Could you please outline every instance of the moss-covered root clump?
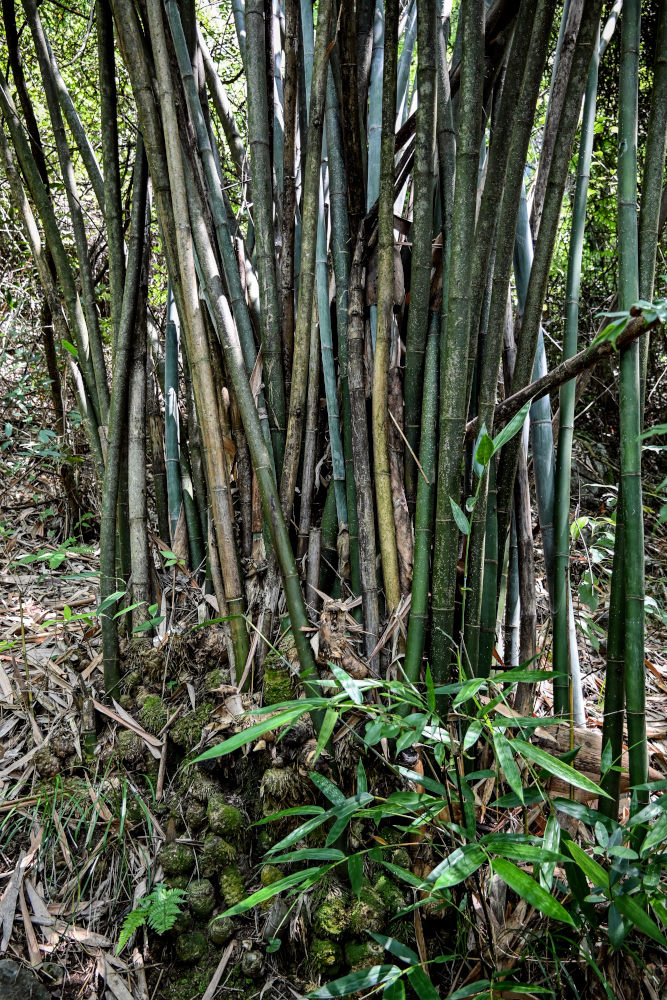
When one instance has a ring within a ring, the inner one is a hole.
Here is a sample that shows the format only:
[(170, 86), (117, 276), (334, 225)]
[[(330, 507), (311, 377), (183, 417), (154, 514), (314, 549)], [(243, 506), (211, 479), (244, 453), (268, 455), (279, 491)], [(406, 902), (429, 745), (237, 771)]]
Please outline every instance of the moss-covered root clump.
[(380, 894), (369, 885), (366, 884), (362, 886), (359, 899), (354, 901), (349, 916), (349, 927), (352, 934), (361, 935), (368, 931), (377, 932), (382, 930), (385, 926), (387, 914), (387, 908)]
[(232, 919), (223, 915), (212, 918), (207, 927), (209, 938), (214, 945), (219, 947), (227, 942), (231, 937), (235, 930), (235, 926)]
[(198, 931), (191, 931), (178, 935), (175, 942), (175, 953), (177, 961), (186, 964), (192, 964), (200, 962), (205, 956), (207, 952), (207, 943), (205, 935)]
[(143, 727), (150, 733), (157, 736), (166, 724), (168, 717), (168, 710), (163, 700), (158, 695), (148, 695), (145, 699), (141, 709), (140, 718)]
[(195, 865), (195, 856), (193, 850), (186, 845), (175, 842), (164, 845), (158, 856), (158, 860), (167, 876), (188, 876), (193, 872)]
[(187, 714), (177, 721), (170, 730), (170, 737), (173, 742), (187, 752), (191, 750), (201, 742), (204, 728), (209, 721), (213, 707), (212, 703), (206, 702), (194, 711)]
[(374, 884), (375, 892), (383, 902), (388, 918), (394, 915), (405, 906), (405, 900), (404, 895), (399, 886), (385, 875), (381, 875)]
[(348, 895), (342, 891), (340, 887), (336, 886), (329, 889), (324, 897), (316, 903), (313, 912), (313, 927), (316, 936), (323, 939), (337, 939), (343, 936), (350, 926), (351, 907)]
[(309, 800), (311, 793), (310, 789), (296, 771), (289, 767), (284, 768), (272, 767), (265, 771), (260, 786), (260, 796), (264, 816), (269, 816), (284, 809), (299, 805)]
[(210, 797), (208, 802), (207, 815), (210, 828), (216, 834), (231, 844), (238, 845), (244, 838), (247, 822), (240, 810), (229, 804), (221, 794), (215, 794)]
[(290, 670), (281, 662), (271, 662), (267, 656), (264, 669), (263, 700), (265, 706), (269, 706), (292, 700), (294, 696), (293, 691)]
[(215, 891), (211, 882), (208, 879), (204, 878), (195, 881), (190, 884), (187, 891), (187, 903), (191, 913), (196, 920), (205, 920), (211, 916), (215, 905)]
[(346, 964), (350, 967), (350, 971), (353, 972), (376, 965), (381, 964), (384, 953), (384, 947), (371, 939), (362, 941), (351, 940), (346, 943), (344, 951)]
[(220, 874), (226, 867), (232, 864), (238, 853), (236, 848), (222, 838), (211, 832), (206, 838), (200, 857), (200, 869), (203, 876), (209, 877)]
[(246, 896), (246, 891), (242, 874), (237, 865), (230, 865), (222, 870), (219, 877), (220, 889), (226, 905), (228, 908), (234, 906), (241, 902)]
[(338, 974), (342, 966), (343, 954), (341, 946), (335, 941), (314, 937), (310, 943), (309, 962), (310, 972), (313, 977), (321, 976), (330, 978)]

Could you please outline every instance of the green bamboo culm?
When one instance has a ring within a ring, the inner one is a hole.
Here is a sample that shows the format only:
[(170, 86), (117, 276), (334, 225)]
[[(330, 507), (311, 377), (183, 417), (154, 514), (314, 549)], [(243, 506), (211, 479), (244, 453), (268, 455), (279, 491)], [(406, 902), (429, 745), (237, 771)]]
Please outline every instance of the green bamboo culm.
[(120, 680), (118, 634), (114, 613), (118, 602), (110, 598), (119, 590), (116, 565), (117, 508), (123, 439), (122, 432), (126, 417), (131, 355), (131, 341), (134, 330), (139, 291), (145, 233), (148, 169), (142, 140), (139, 134), (135, 163), (130, 241), (123, 299), (114, 358), (112, 389), (109, 411), (109, 436), (102, 494), (102, 507), (100, 525), (100, 591), (101, 603), (107, 603), (101, 615), (104, 681), (107, 698), (117, 697)]
[[(644, 626), (644, 543), (641, 468), (641, 409), (639, 343), (635, 342), (620, 351), (620, 420), (622, 509), (625, 548), (623, 574), (625, 585), (625, 687), (629, 758), (630, 785), (634, 786), (648, 782), (648, 764), (645, 707)], [(641, 12), (640, 0), (631, 0), (624, 5), (621, 24), (621, 56), (619, 102), (618, 214), (619, 304), (621, 309), (629, 309), (638, 297), (637, 155), (638, 91)], [(648, 801), (647, 790), (633, 793), (631, 811), (635, 811)]]
[(419, 441), (419, 424), (422, 406), (422, 377), (427, 331), (430, 325), (428, 320), (433, 228), (433, 170), (435, 146), (436, 34), (436, 0), (421, 0), (417, 6), (418, 54), (417, 82), (419, 99), (417, 111), (414, 169), (414, 199), (412, 233), (412, 258), (404, 385), (405, 403), (405, 433), (409, 446), (405, 454), (405, 476), (406, 496), (409, 508), (413, 510), (415, 501), (417, 468), (410, 449), (416, 454)]
[(483, 57), (484, 0), (464, 0), (460, 9), (463, 40), (456, 162), (456, 178), (453, 209), (453, 232), (447, 309), (443, 309), (442, 324), (445, 341), (440, 363), (440, 431), (433, 580), (433, 607), (432, 664), (436, 681), (444, 682), (450, 660), (454, 626), (454, 615), (459, 536), (451, 504), (460, 500), (462, 452), (466, 417), (465, 394), (460, 387), (466, 384), (469, 345), (470, 283), (470, 256), (468, 252), (474, 235), (481, 107), (478, 68)]
[(253, 182), (253, 218), (256, 236), (256, 254), (260, 289), (262, 332), (262, 355), (266, 392), (277, 472), (280, 476), (284, 449), (285, 421), (285, 399), (282, 369), (278, 298), (275, 264), (275, 246), (273, 216), (273, 189), (269, 140), (270, 136), (265, 55), (265, 18), (271, 19), (271, 0), (249, 0), (245, 10), (247, 58), (252, 69), (247, 78), (248, 92), (248, 132)]
[[(639, 295), (641, 299), (651, 301), (653, 297), (657, 248), (659, 236), (659, 223), (663, 176), (667, 138), (667, 3), (663, 1), (659, 6), (653, 85), (649, 118), (646, 136), (646, 147), (642, 179), (639, 224)], [(646, 389), (646, 377), (650, 335), (646, 334), (640, 341), (640, 371), (642, 408), (644, 404)]]
[(404, 664), (404, 669), (407, 679), (413, 683), (419, 680), (429, 614), (428, 597), (435, 497), (438, 405), (438, 362), (440, 331), (440, 316), (438, 312), (431, 312), (423, 372), (423, 400), (421, 418), (421, 434), (419, 456), (421, 468), (418, 472), (415, 529), (414, 566), (410, 616)]
[[(569, 643), (569, 605), (570, 497), (572, 446), (573, 441), (576, 383), (573, 379), (561, 386), (554, 514), (554, 547), (553, 668), (557, 676), (554, 681), (554, 713), (563, 714), (568, 711)], [(569, 246), (566, 286), (566, 316), (562, 355), (564, 361), (577, 352), (577, 341), (582, 258), (586, 219), (586, 210), (595, 122), (599, 51), (599, 42), (594, 48), (586, 87)]]
[(378, 221), (378, 289), (377, 330), (374, 361), (372, 393), (372, 425), (375, 487), (379, 536), (385, 594), (390, 613), (399, 605), (400, 597), (397, 544), (394, 523), (388, 447), (388, 370), (391, 346), (393, 317), (394, 281), (394, 133), (396, 89), (398, 15), (398, 0), (387, 0), (385, 7), (385, 36), (382, 102), (382, 128)]
[(170, 281), (168, 283), (165, 334), (165, 384), (164, 388), (165, 402), (165, 460), (170, 530), (171, 538), (166, 540), (174, 544), (182, 503), (179, 445), (178, 369), (179, 347), (178, 319)]
[(340, 116), (333, 76), (330, 70), (327, 85), (327, 100), (325, 117), (329, 167), (329, 191), (331, 214), (331, 242), (336, 295), (336, 314), (338, 353), (342, 402), (343, 444), (345, 467), (345, 481), (350, 551), (350, 568), (352, 592), (357, 596), (360, 592), (358, 522), (353, 462), (350, 396), (348, 374), (348, 314), (350, 259), (350, 234), (347, 207), (347, 183), (343, 153)]

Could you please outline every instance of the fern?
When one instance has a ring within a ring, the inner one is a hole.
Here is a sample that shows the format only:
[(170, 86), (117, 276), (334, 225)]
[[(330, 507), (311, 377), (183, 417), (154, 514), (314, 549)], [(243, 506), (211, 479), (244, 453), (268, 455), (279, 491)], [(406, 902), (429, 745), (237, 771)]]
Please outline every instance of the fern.
[(133, 934), (141, 927), (147, 924), (154, 931), (159, 934), (164, 933), (172, 928), (181, 912), (180, 906), (186, 896), (182, 889), (175, 888), (169, 888), (164, 884), (157, 884), (151, 892), (140, 900), (136, 908), (127, 914), (123, 922), (116, 952), (119, 953)]

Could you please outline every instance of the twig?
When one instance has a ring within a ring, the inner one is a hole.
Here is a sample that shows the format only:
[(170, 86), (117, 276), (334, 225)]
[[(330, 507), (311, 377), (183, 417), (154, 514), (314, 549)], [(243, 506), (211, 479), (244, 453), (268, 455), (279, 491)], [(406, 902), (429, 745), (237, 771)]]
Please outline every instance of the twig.
[(201, 1000), (212, 1000), (229, 960), (235, 945), (235, 940), (232, 940), (227, 947), (203, 996)]

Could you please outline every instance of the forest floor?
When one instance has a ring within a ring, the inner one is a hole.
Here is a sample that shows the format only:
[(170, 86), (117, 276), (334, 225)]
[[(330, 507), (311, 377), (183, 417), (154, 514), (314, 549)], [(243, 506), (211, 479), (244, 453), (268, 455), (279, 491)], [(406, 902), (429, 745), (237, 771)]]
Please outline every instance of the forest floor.
[[(45, 989), (34, 998), (142, 1000), (187, 1000), (191, 997), (295, 997), (328, 977), (304, 958), (309, 917), (306, 906), (290, 918), (290, 941), (277, 956), (265, 951), (273, 911), (254, 911), (213, 942), (198, 931), (235, 899), (260, 885), (261, 839), (237, 830), (237, 867), (214, 857), (217, 826), (211, 815), (219, 793), (250, 822), (269, 795), (266, 774), (286, 765), (263, 740), (240, 763), (199, 773), (199, 786), (183, 767), (183, 761), (249, 724), (243, 713), (260, 705), (260, 694), (241, 695), (230, 682), (224, 642), (217, 628), (196, 628), (210, 613), (194, 580), (166, 569), (156, 573), (162, 622), (155, 640), (125, 644), (123, 695), (111, 708), (104, 702), (99, 619), (95, 616), (98, 550), (70, 542), (53, 477), (38, 474), (5, 488), (0, 573), (0, 958), (23, 965), (36, 991), (32, 970)], [(204, 897), (193, 920), (160, 939), (143, 929), (117, 954), (123, 918), (156, 883), (187, 886), (196, 863), (195, 877)], [(646, 654), (647, 703), (650, 762), (660, 772), (667, 773), (667, 634), (661, 618), (649, 615)], [(596, 649), (582, 636), (582, 670), (588, 729), (599, 733), (602, 718), (604, 647)], [(549, 684), (544, 682), (537, 693), (536, 715), (548, 715), (552, 708)], [(645, 996), (657, 996), (650, 972), (636, 970)], [(666, 565), (660, 539), (648, 539), (656, 566)], [(542, 667), (548, 663), (547, 627), (542, 628)], [(604, 593), (598, 616), (604, 622)]]

